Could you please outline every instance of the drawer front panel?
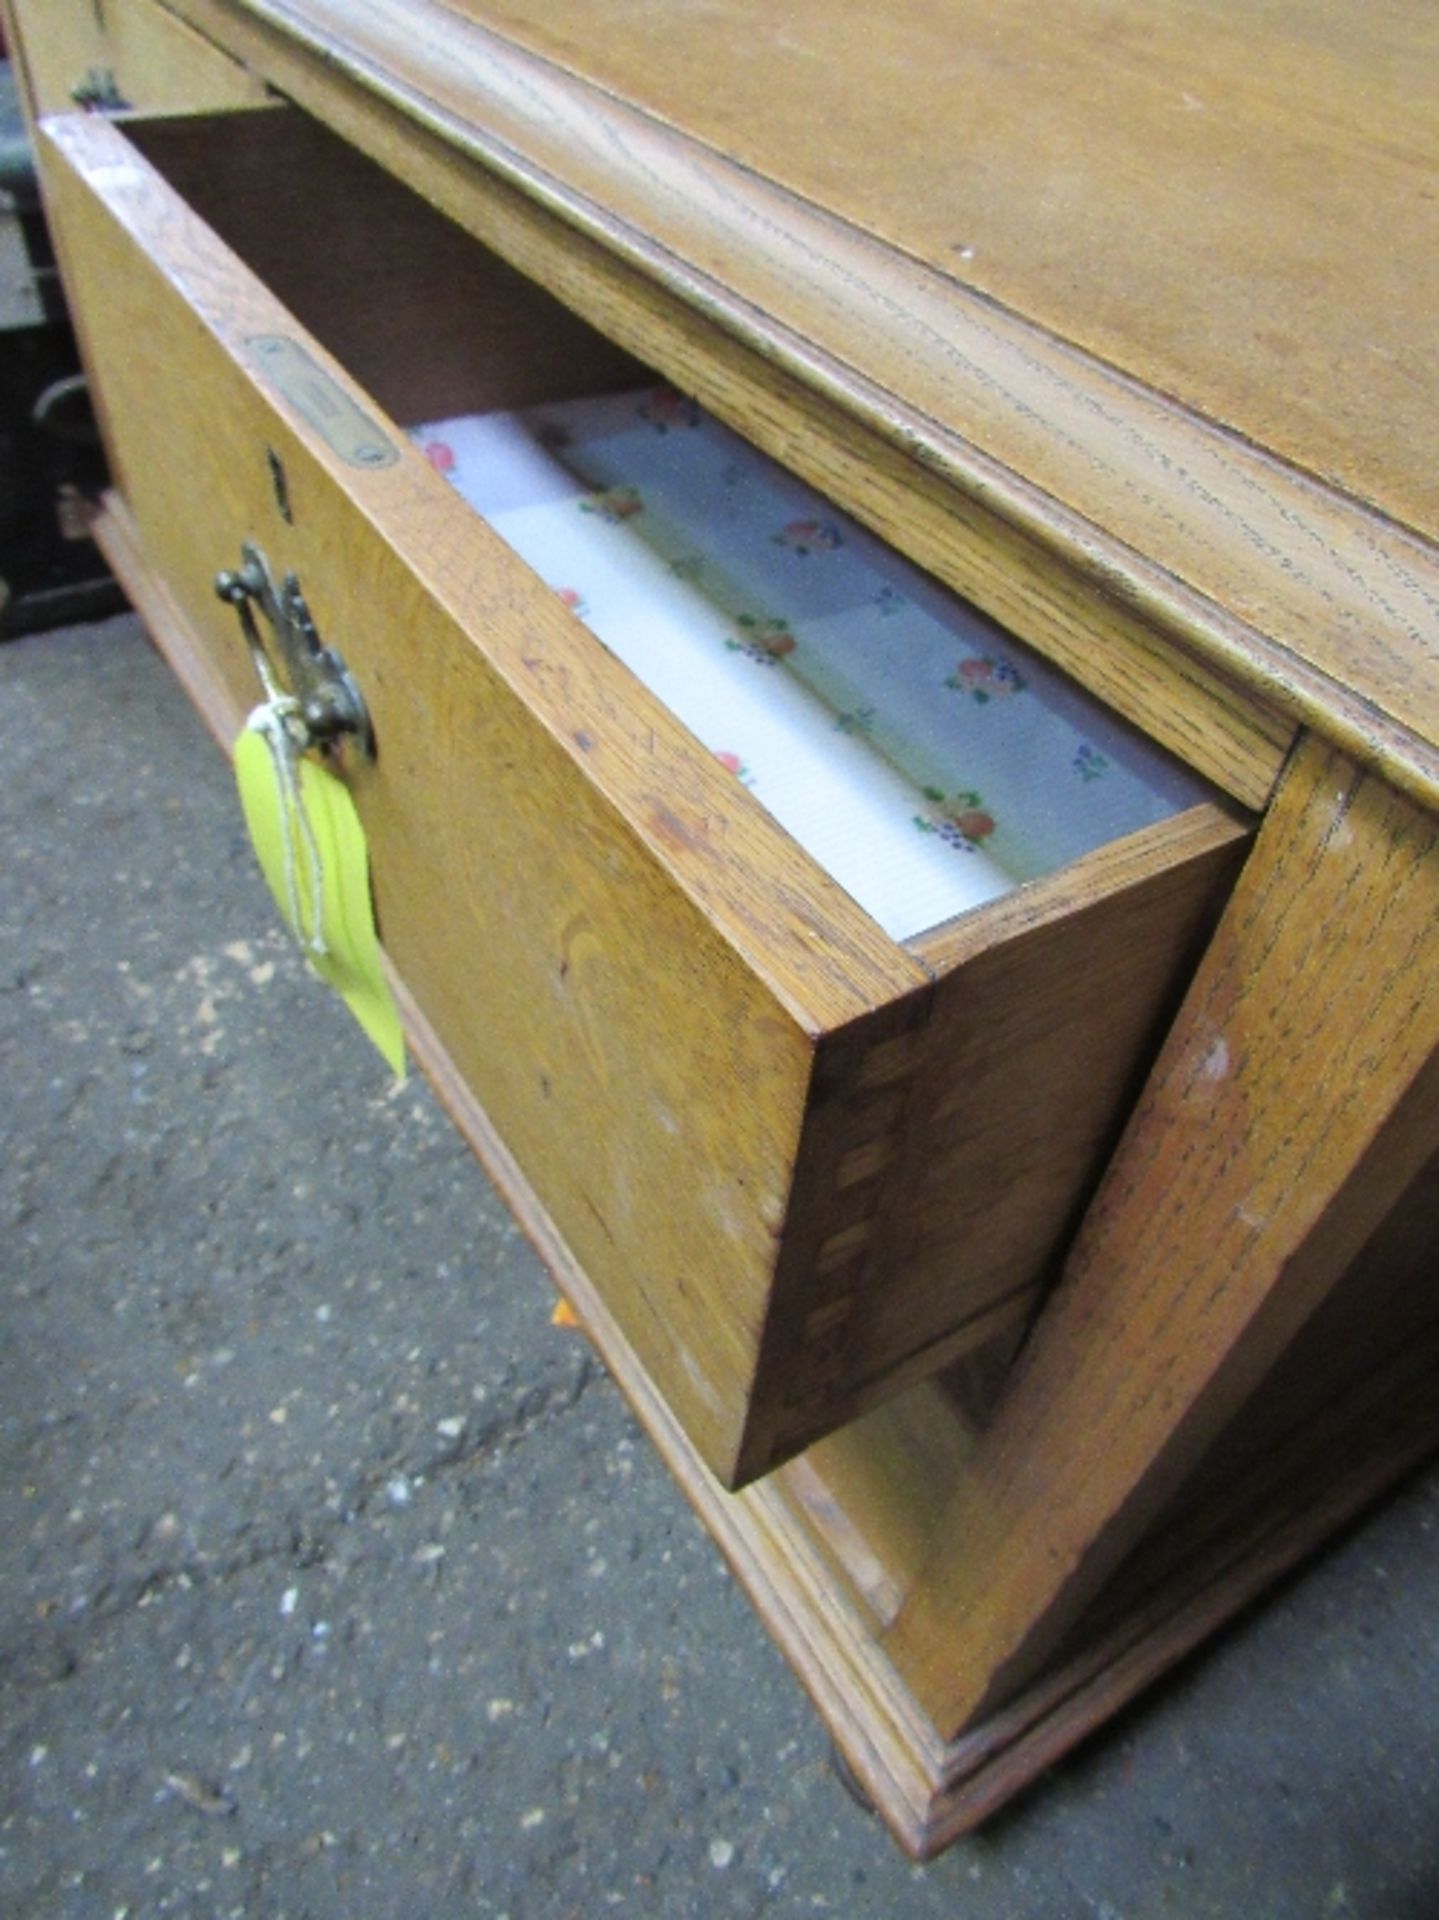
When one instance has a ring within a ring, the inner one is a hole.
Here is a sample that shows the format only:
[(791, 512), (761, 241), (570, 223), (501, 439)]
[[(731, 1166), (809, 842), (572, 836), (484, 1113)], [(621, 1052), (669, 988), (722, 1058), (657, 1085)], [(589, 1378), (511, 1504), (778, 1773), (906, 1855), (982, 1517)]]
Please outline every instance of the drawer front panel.
[[(287, 111), (134, 131), (88, 119), (52, 122), (41, 149), (61, 253), (122, 491), (152, 573), (161, 576), (187, 636), (180, 663), (223, 732), (259, 697), (240, 629), (212, 586), (252, 540), (277, 573), (297, 573), (322, 640), (342, 652), (371, 710), (379, 754), (341, 762), (370, 841), (377, 910), (387, 953), (552, 1220), (710, 1466), (729, 1483), (753, 1477), (898, 1386), (1022, 1324), (1089, 1184), (1243, 836), (1220, 812), (1204, 807), (980, 911), (910, 951), (888, 940), (462, 503), (389, 417), (170, 184), (234, 166), (221, 228), (331, 338), (383, 393), (398, 338), (434, 412), (437, 365), (447, 354), (505, 402), (489, 359), (531, 375), (527, 337), (557, 327), (567, 372), (589, 351), (529, 288), (380, 174)], [(470, 335), (441, 343), (433, 322), (444, 284)], [(267, 221), (266, 168), (290, 222)], [(1089, 1018), (1109, 979), (1121, 987), (1103, 1021)], [(1075, 1072), (1074, 1060), (1101, 1048), (1102, 1070)]]
[[(53, 131), (51, 189), (67, 270), (125, 495), (148, 553), (196, 634), (236, 716), (259, 697), (234, 614), (212, 592), (216, 569), (237, 564), (242, 539), (255, 539), (276, 571), (295, 569), (322, 637), (341, 649), (371, 708), (379, 755), (345, 768), (371, 845), (378, 916), (386, 949), (580, 1260), (602, 1288), (650, 1371), (718, 1471), (731, 1471), (802, 1123), (816, 1036), (600, 794), (585, 761), (622, 750), (594, 687), (571, 689), (588, 731), (566, 745), (507, 684), (470, 633), (522, 635), (533, 680), (565, 680), (568, 618), (384, 422), (397, 458), (379, 472), (349, 465), (313, 424), (322, 395), (295, 409), (266, 385), (250, 341), (289, 335), (377, 426), (375, 411), (150, 173), (113, 127), (68, 121)], [(400, 550), (419, 546), (465, 589), (464, 626)], [(652, 805), (656, 831), (682, 842), (698, 837), (692, 803), (679, 789)], [(287, 521), (276, 502), (271, 455), (284, 470)], [(831, 983), (831, 998), (862, 1011), (855, 988)]]
[(9, 0), (21, 42), (19, 53), (27, 93), (35, 114), (63, 113), (80, 104), (102, 109), (195, 110), (258, 104), (267, 98), (264, 82), (152, 0), (105, 0), (103, 7), (90, 0)]

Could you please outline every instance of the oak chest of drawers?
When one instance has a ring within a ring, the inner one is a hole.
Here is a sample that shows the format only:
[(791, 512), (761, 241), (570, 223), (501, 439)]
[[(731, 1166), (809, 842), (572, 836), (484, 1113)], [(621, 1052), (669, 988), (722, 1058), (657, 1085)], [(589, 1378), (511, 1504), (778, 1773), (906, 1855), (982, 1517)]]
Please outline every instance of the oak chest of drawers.
[[(1182, 297), (1177, 232), (1215, 155), (1192, 110), (1163, 177), (1055, 212), (1084, 175), (1085, 106), (1050, 38), (1011, 16), (1008, 108), (1039, 116), (1026, 170), (1009, 121), (939, 134), (932, 111), (988, 59), (935, 7), (860, 30), (829, 9), (830, 71), (763, 61), (764, 20), (746, 5), (641, 59), (620, 0), (510, 20), (472, 6), (297, 0), (130, 0), (92, 57), (131, 111), (43, 120), (41, 166), (116, 476), (103, 528), (115, 564), (217, 734), (231, 739), (257, 694), (250, 652), (212, 583), (247, 552), (300, 583), (316, 628), (364, 693), (376, 750), (335, 750), (370, 843), (376, 910), (419, 1054), (509, 1194), (901, 1838), (928, 1851), (977, 1818), (1434, 1442), (1436, 1207), (1436, 560), (1421, 419), (1397, 416), (1423, 290), (1370, 275), (1368, 332), (1394, 349), (1358, 378), (1332, 280), (1314, 293), (1367, 126), (1292, 127), (1276, 77), (1247, 101), (1271, 160), (1207, 214), (1217, 252), (1206, 327)], [(888, 931), (450, 488), (410, 435), (420, 423), (652, 387), (699, 404), (981, 615), (1013, 646), (1185, 770), (1161, 814), (938, 924)], [(1133, 158), (1162, 107), (1242, 85), (1180, 8), (1165, 16), (1157, 69), (1085, 36), (1066, 26), (1116, 96), (1105, 164)], [(1309, 140), (1329, 139), (1334, 199), (1283, 245), (1272, 227)], [(54, 107), (56, 18), (15, 5), (39, 108)], [(848, 128), (843, 151), (779, 114), (782, 85), (798, 88), (802, 125)], [(1400, 60), (1370, 56), (1401, 112)], [(1337, 53), (1315, 34), (1310, 85)], [(1112, 262), (1093, 272), (1073, 225)]]

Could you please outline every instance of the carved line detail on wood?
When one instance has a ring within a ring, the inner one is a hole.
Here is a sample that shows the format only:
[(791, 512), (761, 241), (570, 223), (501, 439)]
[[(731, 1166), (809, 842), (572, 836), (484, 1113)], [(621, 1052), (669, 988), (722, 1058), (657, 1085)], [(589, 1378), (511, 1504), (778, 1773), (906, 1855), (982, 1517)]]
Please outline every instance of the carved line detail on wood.
[[(383, 9), (359, 0), (222, 0), (224, 7), (300, 45), (683, 296), (692, 306), (846, 408), (992, 511), (1035, 534), (1118, 599), (1433, 804), (1439, 790), (1439, 556), (1426, 540), (1150, 391), (1022, 319), (656, 121), (432, 0)], [(888, 385), (895, 362), (905, 365), (904, 401)], [(214, 0), (170, 0), (179, 11), (203, 11)]]

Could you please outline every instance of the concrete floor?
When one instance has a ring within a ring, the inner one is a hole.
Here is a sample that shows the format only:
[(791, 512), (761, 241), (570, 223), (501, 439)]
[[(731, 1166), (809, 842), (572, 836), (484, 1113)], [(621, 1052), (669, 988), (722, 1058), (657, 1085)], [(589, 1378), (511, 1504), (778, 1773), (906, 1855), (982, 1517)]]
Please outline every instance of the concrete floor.
[(131, 619), (0, 648), (0, 1554), (0, 1912), (17, 1920), (165, 1915), (341, 1920), (622, 1915), (1007, 1920), (1434, 1920), (1439, 1897), (1439, 1476), (1425, 1478), (1055, 1772), (987, 1832), (924, 1870), (910, 1867), (832, 1778), (818, 1721), (579, 1336), (551, 1326), (549, 1283), (423, 1085), (397, 1091), (345, 1015), (297, 963), (254, 869), (225, 768)]

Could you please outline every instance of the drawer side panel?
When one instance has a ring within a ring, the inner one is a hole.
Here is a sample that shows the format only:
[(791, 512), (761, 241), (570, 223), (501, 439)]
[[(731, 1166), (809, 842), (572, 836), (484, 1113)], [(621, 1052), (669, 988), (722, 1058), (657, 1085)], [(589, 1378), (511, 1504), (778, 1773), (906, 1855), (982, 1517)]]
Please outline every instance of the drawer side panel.
[[(817, 1096), (801, 1152), (793, 1213), (826, 1222), (819, 1257), (802, 1263), (767, 1330), (756, 1399), (764, 1411), (751, 1436), (753, 1470), (763, 1471), (951, 1360), (985, 1350), (998, 1380), (1067, 1244), (1249, 843), (1248, 829), (1222, 808), (1206, 804), (1110, 846), (915, 944), (938, 974), (919, 1026), (886, 1036), (875, 1021), (823, 1042), (816, 1086), (839, 1085), (832, 1107)], [(865, 1050), (858, 1068), (834, 1070), (860, 1044)]]

